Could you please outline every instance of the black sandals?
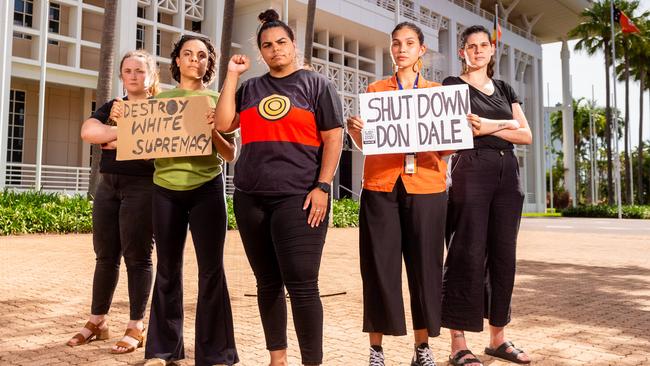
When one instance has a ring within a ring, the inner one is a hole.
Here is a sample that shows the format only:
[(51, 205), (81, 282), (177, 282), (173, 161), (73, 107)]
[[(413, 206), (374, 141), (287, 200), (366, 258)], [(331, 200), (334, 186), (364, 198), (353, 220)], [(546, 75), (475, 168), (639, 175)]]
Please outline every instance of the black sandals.
[[(449, 359), (450, 364), (454, 366), (462, 366), (474, 363), (484, 364), (469, 350), (461, 350), (456, 353), (453, 357), (450, 354)], [(461, 359), (467, 355), (474, 356), (461, 360)]]
[[(502, 359), (519, 364), (530, 364), (530, 360), (525, 361), (518, 358), (518, 355), (524, 353), (524, 351), (515, 347), (513, 343), (509, 341), (506, 341), (497, 348), (493, 349), (488, 347), (485, 348), (485, 354), (494, 357)], [(508, 347), (513, 347), (513, 352), (507, 352)]]

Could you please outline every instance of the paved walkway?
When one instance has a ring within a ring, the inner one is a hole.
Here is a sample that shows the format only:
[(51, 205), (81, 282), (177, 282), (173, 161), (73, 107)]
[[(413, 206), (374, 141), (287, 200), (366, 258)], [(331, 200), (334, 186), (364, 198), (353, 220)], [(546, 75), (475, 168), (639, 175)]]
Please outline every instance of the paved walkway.
[[(598, 234), (549, 229), (540, 232), (534, 219), (525, 219), (520, 236), (518, 274), (513, 303), (513, 320), (508, 333), (515, 343), (529, 351), (537, 365), (650, 365), (650, 235), (628, 235), (614, 231)], [(127, 355), (113, 356), (107, 351), (123, 332), (128, 316), (127, 278), (123, 269), (114, 300), (110, 321), (113, 337), (107, 341), (98, 341), (81, 347), (69, 348), (63, 344), (83, 325), (88, 314), (94, 259), (90, 235), (38, 235), (28, 236), (0, 237), (0, 365), (127, 365), (142, 364), (143, 350)], [(324, 295), (346, 294), (324, 297), (325, 323), (325, 365), (367, 365), (367, 340), (361, 329), (361, 284), (358, 266), (358, 232), (354, 229), (334, 229), (329, 232), (321, 272), (321, 290)], [(238, 232), (228, 233), (226, 249), (226, 264), (234, 311), (237, 342), (242, 365), (264, 365), (267, 359), (255, 298), (247, 295), (255, 293), (254, 281), (242, 249)], [(192, 244), (188, 243), (185, 259), (185, 338), (188, 359), (182, 365), (193, 365), (194, 317), (197, 288), (195, 259)], [(384, 344), (388, 365), (408, 365), (413, 341), (408, 337), (388, 337)], [(485, 333), (467, 335), (470, 345), (487, 366), (506, 365), (481, 353), (488, 340)], [(445, 333), (431, 341), (431, 347), (443, 366), (448, 355), (449, 333)], [(289, 326), (290, 365), (299, 365), (297, 344), (292, 325)], [(559, 218), (556, 225), (563, 225)]]

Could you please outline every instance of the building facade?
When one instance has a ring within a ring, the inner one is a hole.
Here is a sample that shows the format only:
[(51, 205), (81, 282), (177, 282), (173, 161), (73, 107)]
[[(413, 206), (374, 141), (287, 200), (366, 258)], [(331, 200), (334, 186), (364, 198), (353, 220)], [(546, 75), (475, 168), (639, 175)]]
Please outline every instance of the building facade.
[[(495, 5), (499, 7), (500, 21), (504, 36), (497, 77), (509, 82), (520, 96), (534, 136), (533, 145), (517, 147), (526, 211), (544, 211), (545, 205), (542, 76), (542, 42), (558, 41), (577, 21), (580, 10), (589, 4), (587, 0), (550, 0), (546, 2), (477, 0), (330, 0), (317, 2), (312, 67), (337, 85), (346, 116), (358, 114), (358, 93), (364, 92), (368, 84), (392, 74), (389, 33), (398, 21), (413, 21), (423, 29), (428, 48), (423, 75), (428, 79), (440, 81), (448, 75), (458, 75), (460, 68), (457, 52), (460, 32), (469, 25), (480, 24), (492, 29)], [(103, 23), (103, 0), (8, 0), (0, 8), (2, 47), (0, 58), (1, 96), (0, 109), (0, 187), (33, 189), (38, 182), (43, 190), (83, 191), (87, 188), (92, 149), (78, 137), (81, 123), (93, 111)], [(220, 45), (223, 0), (135, 0), (119, 2), (116, 31), (118, 58), (128, 50), (142, 48), (157, 56), (163, 88), (172, 88), (174, 83), (169, 69), (172, 44), (183, 33), (201, 33)], [(257, 15), (269, 7), (288, 17), (288, 22), (296, 32), (298, 47), (303, 48), (306, 23), (306, 0), (237, 0), (233, 32), (233, 53), (244, 53), (257, 61), (258, 55), (254, 39), (258, 24)], [(335, 195), (359, 197), (364, 157), (346, 143), (335, 185)], [(255, 62), (245, 77), (259, 75), (267, 71), (261, 62)], [(123, 94), (116, 71), (113, 86), (115, 96)], [(558, 18), (553, 12), (563, 12), (562, 26), (557, 26)]]

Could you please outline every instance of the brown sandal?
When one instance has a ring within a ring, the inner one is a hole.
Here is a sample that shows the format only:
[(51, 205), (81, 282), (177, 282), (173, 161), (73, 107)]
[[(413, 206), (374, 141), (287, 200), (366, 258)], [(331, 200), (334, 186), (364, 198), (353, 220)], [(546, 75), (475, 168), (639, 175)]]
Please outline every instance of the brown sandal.
[[(105, 340), (109, 338), (109, 328), (100, 329), (106, 322), (106, 320), (102, 320), (99, 324), (95, 324), (89, 321), (83, 327), (91, 331), (91, 334), (86, 338), (82, 333), (78, 333), (71, 338), (66, 344), (71, 347), (79, 346), (90, 342), (93, 340)], [(77, 342), (73, 343), (76, 338)]]
[(143, 333), (146, 329), (144, 327), (142, 331), (136, 328), (127, 328), (125, 332), (124, 337), (128, 336), (129, 337), (138, 341), (137, 345), (135, 346), (129, 343), (122, 340), (116, 342), (115, 346), (127, 349), (123, 351), (119, 351), (112, 348), (111, 351), (112, 354), (123, 354), (130, 353), (143, 346), (144, 342), (144, 338)]

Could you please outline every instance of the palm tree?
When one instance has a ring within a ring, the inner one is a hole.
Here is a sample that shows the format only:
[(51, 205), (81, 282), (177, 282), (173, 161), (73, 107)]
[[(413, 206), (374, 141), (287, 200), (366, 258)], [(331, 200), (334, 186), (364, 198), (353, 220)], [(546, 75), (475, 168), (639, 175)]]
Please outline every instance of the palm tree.
[[(572, 105), (574, 125), (574, 137), (576, 176), (575, 175), (577, 196), (576, 203), (580, 202), (582, 197), (586, 196), (587, 190), (590, 184), (594, 184), (589, 177), (588, 172), (591, 168), (589, 163), (591, 158), (590, 153), (588, 148), (590, 143), (590, 114), (593, 114), (596, 138), (596, 144), (598, 144), (598, 140), (603, 140), (605, 133), (605, 110), (589, 103), (584, 98), (572, 99)], [(552, 140), (562, 140), (562, 112), (558, 111), (551, 114), (551, 136)]]
[(313, 47), (314, 25), (316, 6), (316, 0), (308, 0), (307, 14), (305, 36), (304, 62), (305, 65), (311, 65), (312, 51)]
[(232, 39), (232, 35), (235, 0), (225, 0), (224, 5), (222, 29), (220, 51), (220, 55), (218, 89), (220, 90), (223, 84), (225, 78), (230, 57)]
[[(114, 68), (115, 42), (116, 34), (115, 29), (118, 4), (118, 0), (105, 0), (104, 5), (104, 22), (101, 40), (99, 66), (96, 93), (96, 106), (100, 106), (109, 101), (112, 95), (112, 84)], [(99, 165), (102, 152), (99, 145), (93, 144), (91, 150), (92, 159), (88, 195), (94, 198), (99, 178)]]
[[(610, 96), (610, 80), (609, 69), (612, 64), (611, 55), (610, 0), (606, 0), (602, 2), (594, 2), (592, 7), (584, 9), (581, 15), (583, 21), (577, 26), (569, 32), (569, 36), (580, 38), (573, 49), (577, 51), (586, 51), (588, 55), (593, 55), (600, 51), (605, 52), (606, 95)], [(609, 96), (606, 100), (606, 125), (605, 134), (607, 161), (607, 190), (608, 204), (613, 205), (614, 201), (613, 179), (612, 172), (612, 138), (611, 134), (612, 118)]]

